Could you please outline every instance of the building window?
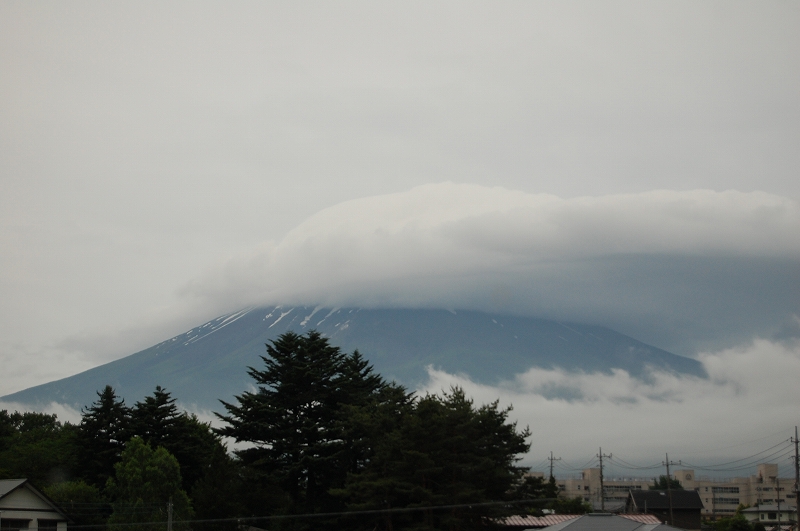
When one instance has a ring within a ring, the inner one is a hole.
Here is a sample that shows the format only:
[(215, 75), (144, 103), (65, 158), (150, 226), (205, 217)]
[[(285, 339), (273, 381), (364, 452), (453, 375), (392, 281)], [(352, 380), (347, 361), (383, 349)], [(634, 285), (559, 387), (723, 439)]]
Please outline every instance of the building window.
[(30, 520), (26, 519), (20, 519), (2, 518), (2, 515), (0, 515), (0, 528), (3, 531), (18, 531), (24, 529), (28, 529)]
[(38, 519), (38, 527), (39, 531), (56, 531), (58, 522), (57, 520)]
[(776, 513), (772, 512), (771, 512), (769, 513), (768, 514), (768, 519), (771, 520), (776, 520)]

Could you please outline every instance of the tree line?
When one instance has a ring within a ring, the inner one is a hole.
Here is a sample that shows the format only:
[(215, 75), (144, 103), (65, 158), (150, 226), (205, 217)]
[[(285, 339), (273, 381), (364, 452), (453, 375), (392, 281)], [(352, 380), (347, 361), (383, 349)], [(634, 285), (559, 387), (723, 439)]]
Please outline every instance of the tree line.
[[(509, 420), (509, 410), (494, 403), (477, 406), (458, 387), (438, 395), (417, 395), (377, 374), (358, 351), (346, 355), (315, 331), (302, 335), (289, 332), (268, 343), (261, 367), (247, 369), (254, 388), (222, 404), (221, 427), (216, 429), (177, 408), (175, 399), (162, 387), (129, 408), (109, 385), (97, 393), (97, 401), (83, 409), (80, 424), (60, 423), (54, 415), (0, 411), (0, 477), (26, 477), (55, 501), (80, 525), (103, 525), (112, 530), (155, 530), (171, 511), (175, 529), (236, 529), (243, 523), (266, 529), (483, 529), (498, 517), (540, 510), (545, 500), (557, 497), (555, 482), (527, 476), (519, 461), (529, 448), (529, 432)], [(551, 506), (558, 509), (586, 510), (560, 501)], [(235, 440), (237, 449), (229, 453), (223, 438)]]

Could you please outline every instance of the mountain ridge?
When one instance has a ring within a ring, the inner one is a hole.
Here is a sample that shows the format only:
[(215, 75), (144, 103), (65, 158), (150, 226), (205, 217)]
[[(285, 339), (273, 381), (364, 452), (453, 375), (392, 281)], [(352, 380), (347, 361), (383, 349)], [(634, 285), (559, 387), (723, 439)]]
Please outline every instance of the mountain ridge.
[(601, 326), (470, 311), (417, 309), (377, 309), (271, 306), (247, 308), (221, 316), (141, 351), (72, 376), (23, 390), (0, 398), (33, 406), (40, 406), (55, 402), (79, 409), (94, 401), (98, 389), (110, 384), (130, 404), (151, 393), (157, 384), (166, 387), (183, 406), (204, 410), (221, 410), (219, 400), (231, 401), (234, 396), (253, 387), (245, 368), (260, 365), (266, 342), (289, 330), (301, 333), (316, 329), (346, 353), (358, 349), (381, 375), (412, 388), (425, 380), (428, 366), (454, 373), (465, 374), (475, 381), (492, 385), (534, 367), (590, 372), (609, 372), (613, 369), (624, 369), (637, 378), (646, 379), (652, 368), (686, 375), (705, 376), (702, 365), (695, 360), (673, 354)]

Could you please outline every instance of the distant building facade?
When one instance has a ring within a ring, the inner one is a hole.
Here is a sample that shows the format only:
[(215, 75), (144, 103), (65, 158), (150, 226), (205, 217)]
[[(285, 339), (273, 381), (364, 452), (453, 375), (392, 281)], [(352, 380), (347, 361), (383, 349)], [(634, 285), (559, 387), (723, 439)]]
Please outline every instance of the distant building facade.
[[(795, 507), (794, 478), (778, 478), (778, 464), (764, 463), (757, 465), (756, 474), (751, 476), (720, 479), (697, 478), (693, 469), (676, 470), (672, 477), (679, 481), (684, 489), (697, 491), (703, 505), (701, 515), (705, 518), (717, 518), (733, 515), (740, 504), (752, 506), (761, 505), (780, 505), (784, 507)], [(599, 468), (589, 468), (584, 470), (578, 478), (556, 479), (561, 496), (567, 498), (579, 497), (597, 508), (602, 503), (607, 510), (617, 508), (626, 502), (629, 491), (648, 490), (655, 478), (604, 478), (604, 488), (601, 494)]]
[(750, 506), (775, 505), (779, 504), (784, 507), (796, 507), (796, 499), (793, 490), (794, 478), (778, 478), (778, 464), (761, 463), (757, 467), (756, 474), (748, 477), (738, 477), (726, 479), (697, 479), (693, 470), (675, 470), (675, 477), (685, 489), (697, 490), (704, 504), (703, 516), (715, 518), (732, 515), (740, 504)]

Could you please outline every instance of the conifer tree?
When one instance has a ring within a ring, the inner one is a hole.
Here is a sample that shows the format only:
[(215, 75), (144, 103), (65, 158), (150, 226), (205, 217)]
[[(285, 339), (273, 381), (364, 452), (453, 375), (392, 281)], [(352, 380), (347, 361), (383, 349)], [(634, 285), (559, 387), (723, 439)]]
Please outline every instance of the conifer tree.
[(170, 393), (160, 386), (156, 386), (155, 390), (151, 396), (145, 397), (143, 401), (135, 403), (131, 411), (131, 431), (153, 447), (165, 446), (169, 450), (176, 435), (177, 427), (179, 421), (180, 413), (175, 403), (176, 399), (172, 397)]
[(130, 411), (122, 399), (118, 399), (113, 388), (107, 385), (103, 390), (97, 392), (98, 400), (82, 412), (82, 418), (79, 428), (79, 435), (83, 476), (91, 484), (102, 489), (106, 482), (114, 473), (114, 466), (118, 461), (125, 444), (130, 437), (129, 431)]
[(218, 416), (229, 425), (218, 431), (223, 435), (254, 444), (252, 448), (236, 452), (244, 465), (258, 471), (266, 482), (273, 479), (285, 491), (289, 501), (286, 512), (327, 512), (343, 508), (341, 500), (331, 495), (331, 490), (343, 486), (347, 469), (356, 466), (358, 443), (351, 438), (357, 434), (347, 431), (342, 418), (347, 406), (366, 405), (386, 384), (357, 352), (350, 355), (344, 354), (314, 330), (303, 336), (291, 332), (283, 334), (267, 345), (267, 356), (261, 356), (266, 368), (259, 370), (251, 367), (248, 372), (257, 385), (257, 392), (246, 392), (236, 397), (238, 404), (223, 403), (228, 414)]
[[(467, 507), (472, 504), (510, 500), (526, 469), (517, 465), (520, 455), (528, 450), (528, 430), (517, 431), (516, 424), (508, 421), (509, 409), (499, 409), (497, 402), (476, 408), (460, 388), (455, 388), (442, 396), (428, 395), (414, 402), (412, 410), (404, 414), (396, 430), (384, 433), (379, 448), (364, 471), (349, 476), (347, 486), (339, 492), (349, 501), (348, 507), (353, 510), (404, 508), (419, 508), (418, 512), (385, 513), (357, 523), (351, 527), (366, 529), (477, 529), (486, 527), (489, 518), (511, 514), (509, 505)], [(466, 506), (442, 511), (435, 508), (454, 505)]]
[(224, 450), (218, 436), (213, 433), (209, 425), (200, 421), (196, 415), (191, 415), (179, 410), (176, 401), (166, 389), (157, 385), (153, 394), (136, 403), (131, 411), (131, 433), (141, 438), (154, 448), (165, 447), (180, 463), (184, 487), (188, 491), (202, 477), (214, 454), (220, 449)]

